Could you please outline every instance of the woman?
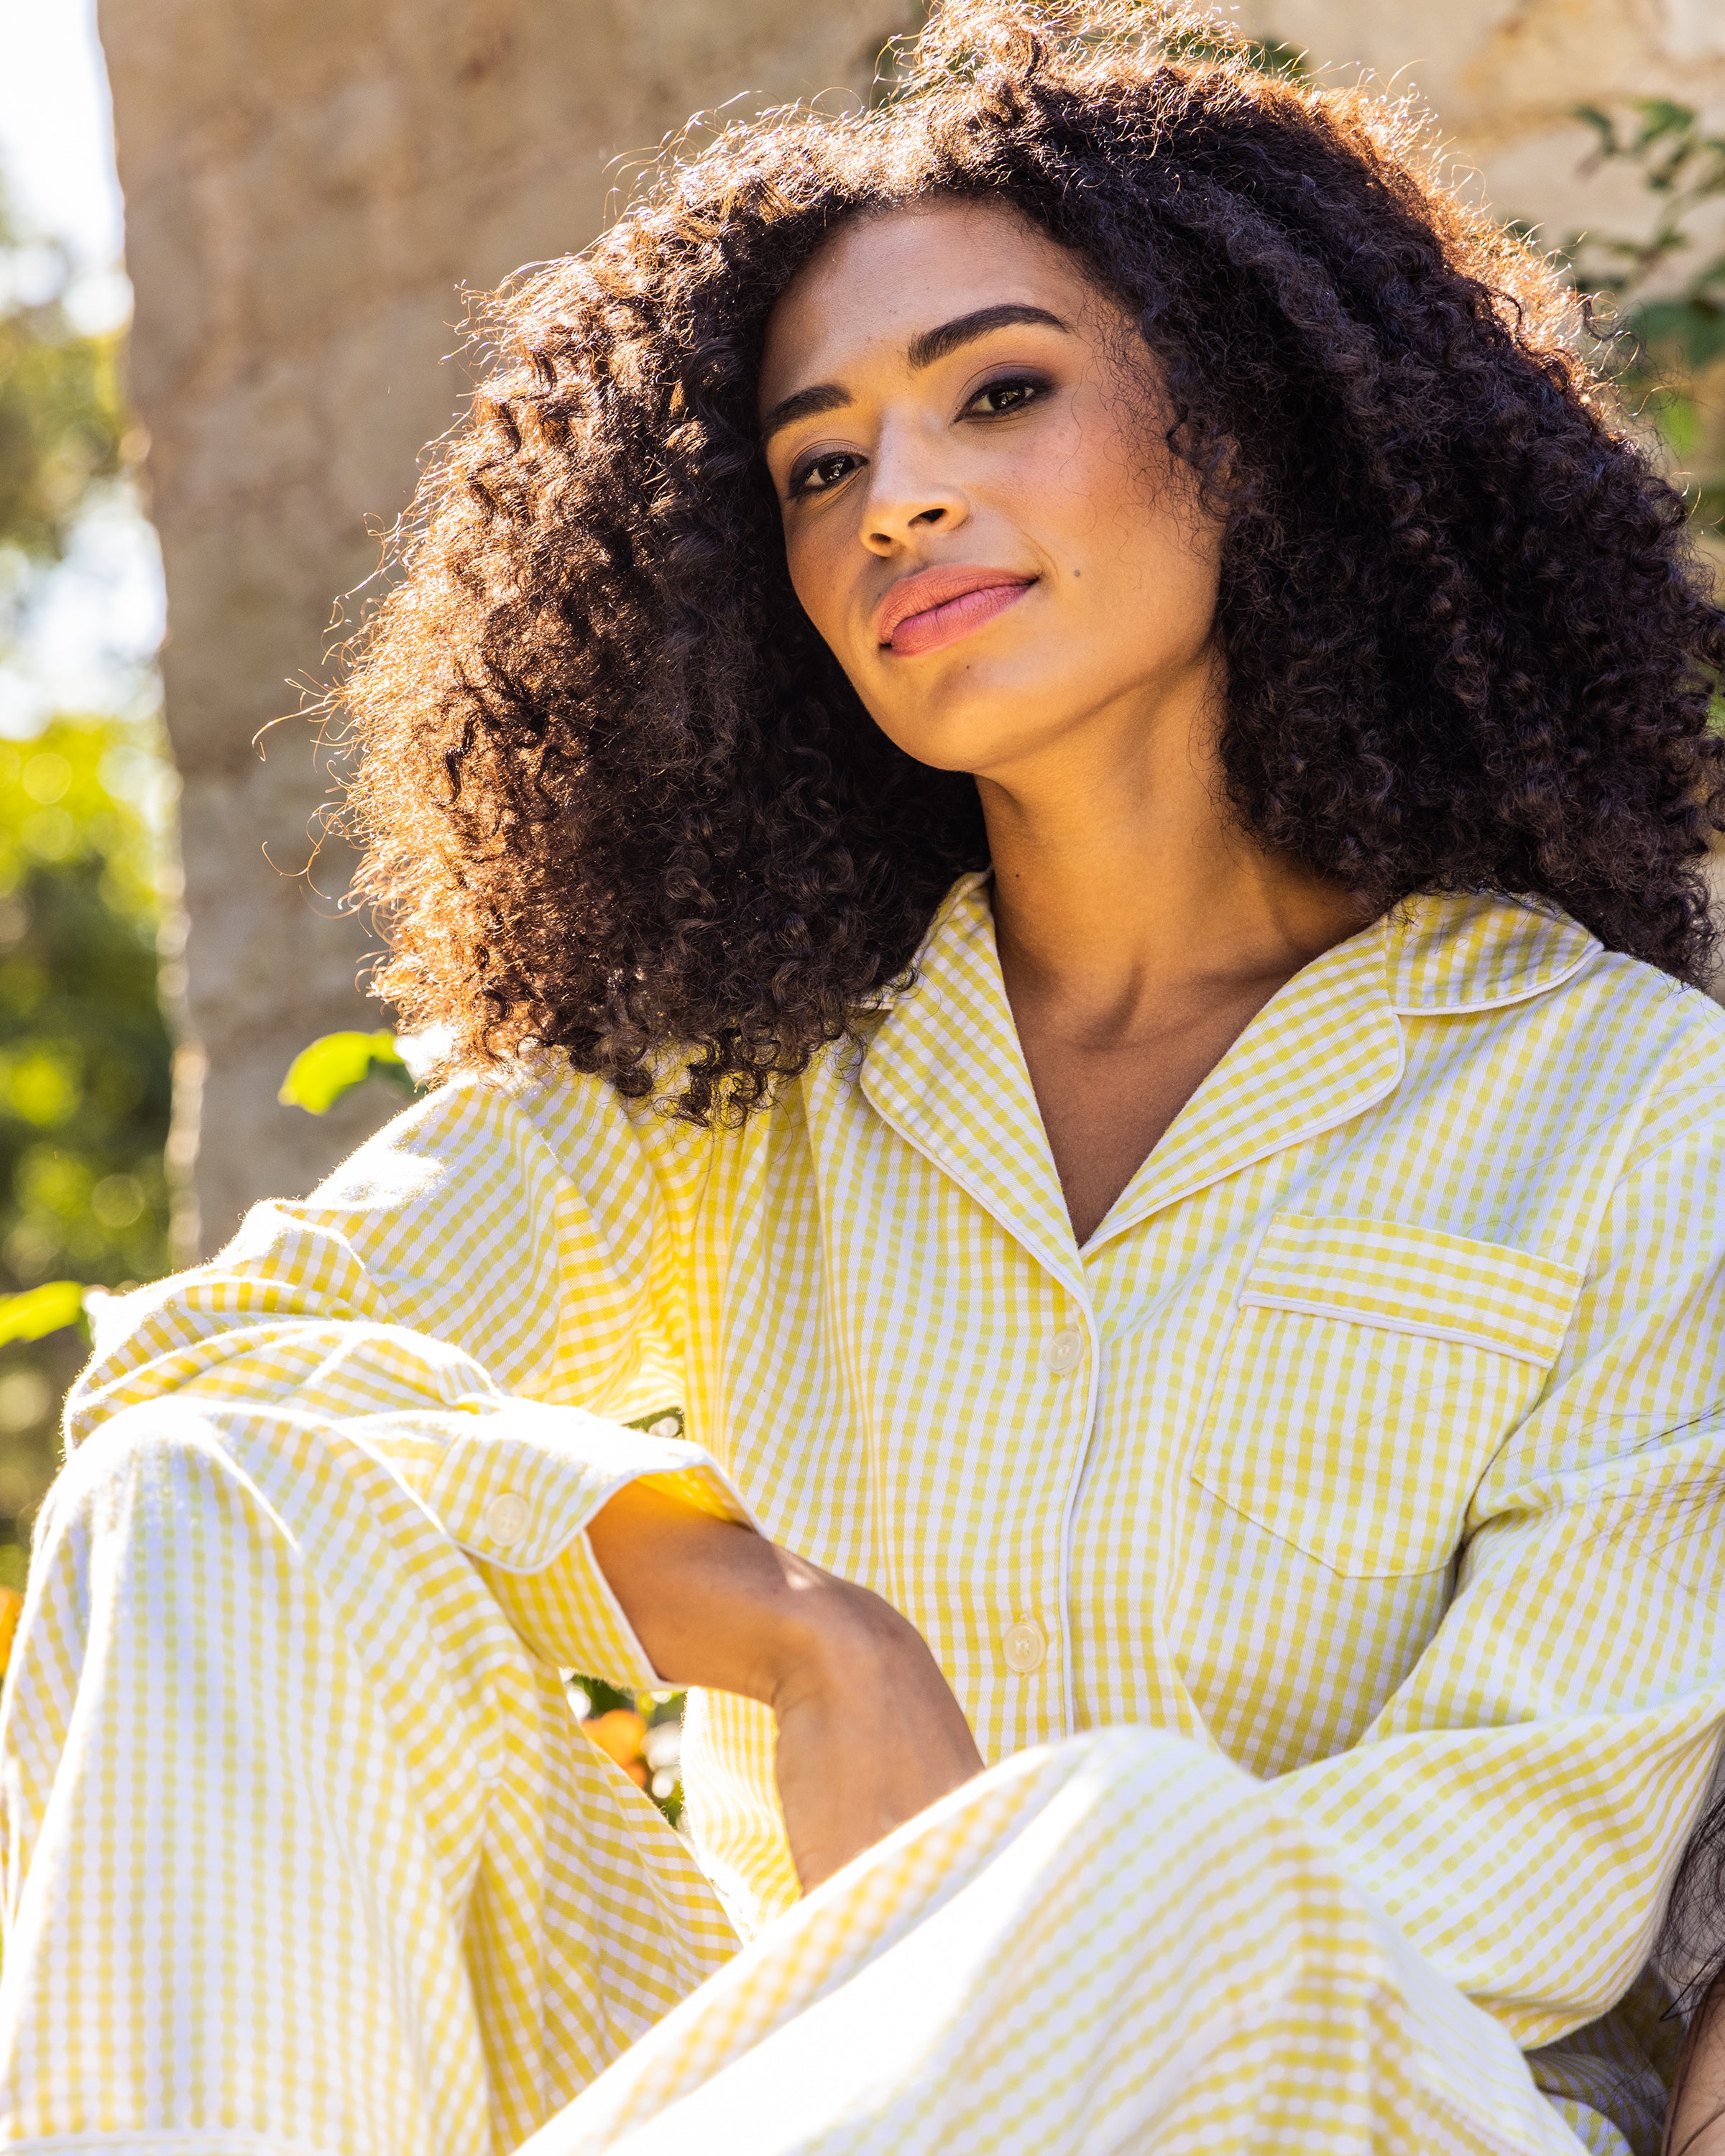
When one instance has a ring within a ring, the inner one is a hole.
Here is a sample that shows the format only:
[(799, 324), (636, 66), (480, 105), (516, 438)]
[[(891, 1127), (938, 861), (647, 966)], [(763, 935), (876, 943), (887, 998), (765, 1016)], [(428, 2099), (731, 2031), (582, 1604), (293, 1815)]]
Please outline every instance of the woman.
[[(69, 1411), (74, 1450), (44, 1519), (3, 1731), (9, 1887), (3, 2115), (16, 2144), (210, 2151), (590, 2151), (1619, 2150), (1656, 2139), (1660, 2092), (1630, 1997), (1713, 1763), (1725, 1694), (1719, 1589), (1721, 1042), (1699, 863), (1722, 797), (1707, 707), (1725, 634), (1682, 551), (1681, 504), (1609, 413), (1546, 272), (1397, 158), (1395, 114), (1155, 44), (1135, 9), (1039, 18), (1006, 1), (946, 11), (881, 112), (740, 130), (667, 174), (586, 257), (541, 271), (501, 303), (496, 365), (426, 490), (423, 523), (352, 677), (371, 891), (393, 918), (391, 998), (452, 1029), (454, 1076), (303, 1203), (260, 1207), (216, 1261), (120, 1305)], [(557, 1671), (694, 1687), (684, 1769), (699, 1872), (648, 1804), (572, 1731)]]

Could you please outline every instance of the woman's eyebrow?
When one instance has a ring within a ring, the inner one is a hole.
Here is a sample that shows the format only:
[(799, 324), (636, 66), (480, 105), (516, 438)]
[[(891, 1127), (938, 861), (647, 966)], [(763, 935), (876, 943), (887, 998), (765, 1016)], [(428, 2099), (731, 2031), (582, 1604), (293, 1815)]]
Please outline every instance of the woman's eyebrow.
[(997, 329), (1013, 326), (1040, 325), (1065, 331), (1069, 325), (1045, 309), (1025, 304), (1007, 303), (974, 311), (917, 336), (907, 346), (907, 357), (911, 369), (920, 371), (973, 341)]
[(850, 405), (852, 400), (849, 393), (836, 385), (824, 383), (802, 389), (781, 400), (765, 414), (761, 425), (761, 440), (763, 446), (775, 433), (797, 420)]
[[(920, 371), (994, 330), (1014, 326), (1038, 325), (1065, 331), (1069, 325), (1049, 311), (1029, 304), (1005, 303), (975, 311), (916, 336), (906, 349), (911, 370)], [(763, 446), (778, 431), (798, 420), (846, 407), (853, 401), (849, 393), (835, 384), (820, 384), (802, 389), (779, 401), (763, 417), (760, 435)]]

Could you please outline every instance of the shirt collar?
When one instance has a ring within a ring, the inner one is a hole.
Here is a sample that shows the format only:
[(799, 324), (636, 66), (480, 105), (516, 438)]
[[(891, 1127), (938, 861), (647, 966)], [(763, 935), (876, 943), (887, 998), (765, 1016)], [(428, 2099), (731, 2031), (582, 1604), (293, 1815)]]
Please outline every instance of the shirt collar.
[[(1402, 1019), (1482, 1011), (1524, 1000), (1561, 984), (1599, 955), (1599, 943), (1567, 916), (1527, 901), (1470, 896), (1413, 897), (1301, 970), (1255, 1019), (1205, 1080), (1127, 1187), (1086, 1248), (1092, 1250), (1166, 1207), (1255, 1162), (1350, 1120), (1394, 1090), (1404, 1065)], [(864, 1056), (861, 1088), (883, 1120), (969, 1193), (1055, 1275), (1081, 1288), (1081, 1263), (1000, 975), (986, 870), (960, 879), (936, 911), (908, 987), (891, 998)]]
[(1415, 897), (1393, 909), (1383, 922), (1387, 993), (1392, 1008), (1408, 1015), (1456, 1014), (1502, 1007), (1541, 994), (1572, 978), (1602, 954), (1600, 943), (1569, 916), (1532, 900), (1517, 901), (1483, 895)]

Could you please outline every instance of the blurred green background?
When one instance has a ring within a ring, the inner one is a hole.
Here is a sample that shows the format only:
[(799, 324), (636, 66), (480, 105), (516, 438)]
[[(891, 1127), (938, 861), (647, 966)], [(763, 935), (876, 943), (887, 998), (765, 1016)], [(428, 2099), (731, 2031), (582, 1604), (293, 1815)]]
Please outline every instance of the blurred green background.
[[(167, 1265), (168, 1198), (164, 1165), (171, 1104), (171, 1043), (159, 977), (175, 887), (167, 828), (172, 784), (156, 714), (66, 712), (0, 746), (0, 1296), (13, 1296), (64, 1278), (111, 1291), (157, 1276)], [(81, 331), (65, 305), (72, 264), (53, 247), (19, 240), (0, 206), (0, 259), (12, 268), (0, 320), (0, 665), (4, 665), (84, 519), (129, 484), (138, 443), (121, 389), (121, 331)], [(78, 1322), (0, 1343), (0, 1584), (21, 1584), (28, 1521), (56, 1466), (60, 1399), (85, 1354), (85, 1327)]]

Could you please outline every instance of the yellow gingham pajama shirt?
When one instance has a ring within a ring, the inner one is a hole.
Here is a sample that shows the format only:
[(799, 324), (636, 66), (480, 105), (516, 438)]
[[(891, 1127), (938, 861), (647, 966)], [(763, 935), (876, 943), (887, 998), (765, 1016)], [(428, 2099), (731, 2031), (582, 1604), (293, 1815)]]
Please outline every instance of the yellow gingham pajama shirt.
[[(1725, 1014), (1547, 912), (1484, 898), (1415, 901), (1305, 968), (1246, 1029), (1081, 1250), (1075, 1244), (1000, 982), (986, 881), (967, 878), (940, 910), (914, 980), (741, 1130), (698, 1132), (561, 1070), (460, 1081), (410, 1109), (305, 1201), (259, 1206), (215, 1261), (115, 1304), (68, 1412), (72, 1454), (43, 1514), (0, 1731), (7, 1933), (0, 1998), (0, 2142), (27, 2150), (122, 2149), (162, 2156), (476, 2156), (689, 2150), (766, 2156), (1110, 2156), (1110, 2151), (1621, 2151), (1653, 2132), (1630, 1992), (1712, 1767), (1725, 1699), (1721, 1500)], [(684, 1767), (696, 1857), (572, 1723), (558, 1671), (655, 1681), (583, 1533), (608, 1493), (645, 1474), (878, 1590), (921, 1628), (971, 1719), (990, 1770), (797, 1902), (760, 1707), (723, 1694), (691, 1701)]]

